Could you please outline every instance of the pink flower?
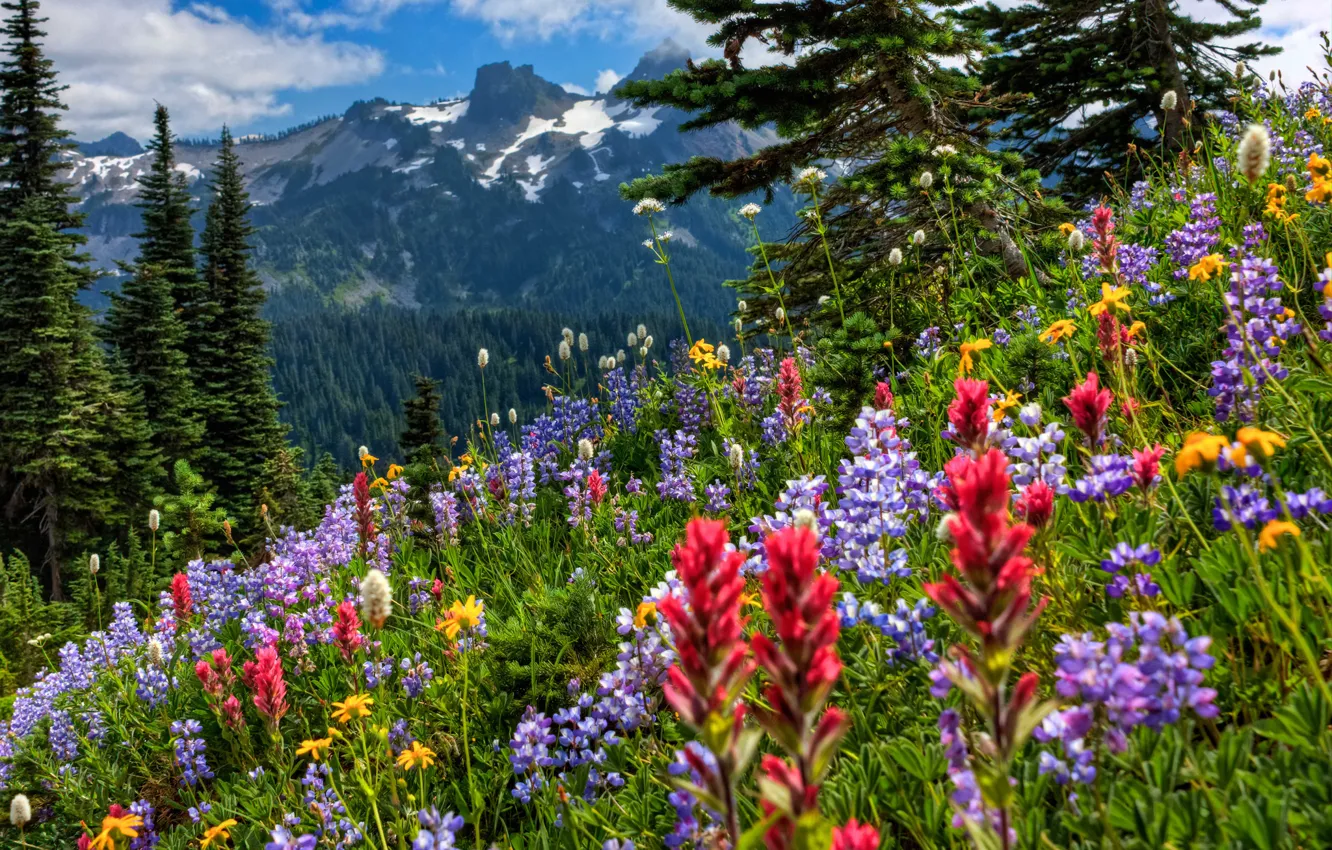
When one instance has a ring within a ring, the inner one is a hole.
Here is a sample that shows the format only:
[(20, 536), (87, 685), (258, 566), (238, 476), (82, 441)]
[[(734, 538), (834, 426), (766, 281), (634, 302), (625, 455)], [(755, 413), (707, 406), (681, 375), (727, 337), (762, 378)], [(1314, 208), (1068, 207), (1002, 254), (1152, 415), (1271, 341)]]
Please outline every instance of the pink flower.
[(183, 624), (191, 614), (193, 609), (192, 599), (188, 577), (183, 573), (176, 573), (171, 582), (171, 592), (177, 624)]
[(1014, 506), (1015, 513), (1035, 529), (1044, 528), (1053, 516), (1055, 491), (1044, 481), (1036, 480), (1023, 489)]
[(359, 632), (360, 623), (355, 604), (350, 600), (344, 600), (336, 609), (335, 620), (331, 630), (333, 637), (333, 642), (338, 646), (344, 661), (350, 663), (355, 652), (363, 644), (363, 639)]
[(375, 525), (369, 490), (369, 481), (365, 472), (359, 472), (353, 482), (353, 494), (355, 502), (355, 512), (360, 538), (360, 549), (362, 557), (366, 557), (369, 550), (369, 546), (375, 535)]
[(1134, 460), (1132, 468), (1132, 474), (1135, 484), (1144, 491), (1151, 489), (1157, 482), (1159, 472), (1160, 462), (1165, 452), (1165, 446), (1158, 444), (1152, 447), (1132, 451)]
[(607, 488), (598, 470), (594, 469), (589, 475), (587, 479), (587, 490), (590, 500), (593, 505), (599, 505), (604, 498), (607, 492)]
[(895, 399), (888, 383), (884, 382), (878, 382), (876, 386), (874, 406), (876, 410), (892, 410)]
[(782, 360), (779, 370), (777, 385), (778, 407), (789, 426), (793, 425), (804, 401), (802, 379), (793, 356)]
[(834, 829), (831, 850), (877, 850), (880, 839), (878, 830), (870, 824), (859, 824), (856, 819), (852, 818), (843, 826)]
[(1106, 436), (1107, 412), (1113, 400), (1113, 394), (1107, 389), (1099, 389), (1099, 376), (1094, 372), (1088, 374), (1084, 382), (1076, 386), (1063, 401), (1068, 409), (1076, 427), (1083, 432), (1089, 445), (1094, 448), (1104, 442)]
[(256, 654), (256, 662), (246, 662), (245, 670), (255, 692), (253, 702), (257, 710), (275, 727), (288, 710), (288, 706), (285, 700), (286, 690), (283, 670), (277, 650), (271, 646), (260, 647)]

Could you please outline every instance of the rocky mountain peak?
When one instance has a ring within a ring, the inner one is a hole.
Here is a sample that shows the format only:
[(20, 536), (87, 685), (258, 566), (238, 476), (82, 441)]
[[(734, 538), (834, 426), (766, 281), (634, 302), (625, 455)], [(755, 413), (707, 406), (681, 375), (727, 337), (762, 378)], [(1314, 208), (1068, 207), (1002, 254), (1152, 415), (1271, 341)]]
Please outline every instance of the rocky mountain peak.
[(477, 71), (473, 89), (469, 97), (468, 123), (490, 126), (509, 125), (521, 122), (534, 115), (545, 117), (557, 107), (566, 108), (574, 99), (559, 86), (536, 75), (531, 64), (512, 67), (508, 61), (481, 66)]

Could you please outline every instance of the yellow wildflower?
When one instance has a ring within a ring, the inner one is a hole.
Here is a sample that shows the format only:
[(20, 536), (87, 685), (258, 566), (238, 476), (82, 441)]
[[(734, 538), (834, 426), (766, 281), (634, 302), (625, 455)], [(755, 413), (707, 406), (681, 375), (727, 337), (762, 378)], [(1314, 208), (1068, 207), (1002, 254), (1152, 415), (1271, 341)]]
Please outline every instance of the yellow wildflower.
[(429, 767), (435, 762), (436, 752), (414, 740), (409, 748), (404, 750), (397, 758), (396, 762), (404, 771), (408, 771), (419, 764), (421, 770)]
[(1278, 434), (1247, 426), (1239, 429), (1235, 439), (1244, 446), (1246, 450), (1261, 459), (1266, 459), (1272, 457), (1277, 449), (1286, 447), (1286, 440)]
[(1071, 338), (1076, 330), (1075, 322), (1065, 319), (1056, 321), (1048, 328), (1040, 334), (1040, 339), (1052, 344), (1054, 344), (1064, 339)]
[(1124, 332), (1129, 340), (1134, 340), (1137, 336), (1137, 335), (1145, 330), (1145, 324), (1141, 321), (1136, 321)]
[(1285, 210), (1288, 199), (1288, 191), (1285, 186), (1279, 183), (1269, 183), (1264, 213), (1283, 224), (1289, 224), (1298, 219), (1299, 215), (1295, 213), (1290, 213)]
[(395, 480), (404, 471), (403, 467), (397, 464), (390, 464), (385, 477), (390, 481)]
[(437, 625), (437, 629), (441, 628), (449, 639), (455, 639), (460, 630), (465, 628), (469, 630), (477, 628), (480, 624), (484, 608), (484, 604), (477, 601), (475, 595), (470, 595), (465, 602), (455, 600), (441, 625)]
[(331, 747), (332, 741), (332, 737), (319, 739), (309, 739), (302, 741), (297, 750), (297, 755), (310, 755), (314, 761), (319, 761), (321, 756), (322, 751)]
[(1220, 254), (1212, 254), (1201, 257), (1189, 270), (1189, 279), (1207, 282), (1221, 273), (1227, 263)]
[(1307, 169), (1310, 176), (1314, 181), (1324, 181), (1332, 179), (1332, 162), (1317, 153), (1311, 153), (1308, 160)]
[(211, 846), (214, 841), (222, 842), (230, 838), (229, 828), (237, 825), (237, 820), (229, 818), (206, 830), (201, 841), (201, 848), (207, 848)]
[(709, 369), (721, 368), (724, 364), (714, 355), (715, 347), (701, 339), (694, 343), (689, 352), (689, 356), (693, 362)]
[(1287, 535), (1294, 537), (1302, 536), (1299, 528), (1291, 522), (1283, 520), (1270, 520), (1260, 532), (1258, 544), (1261, 551), (1269, 551), (1276, 548), (1280, 537)]
[(91, 850), (115, 850), (116, 845), (114, 833), (119, 833), (120, 837), (132, 839), (138, 837), (138, 829), (143, 826), (143, 819), (137, 814), (127, 814), (119, 817), (108, 816), (103, 819), (100, 832), (91, 842)]
[(650, 622), (655, 622), (657, 615), (657, 607), (654, 601), (644, 601), (639, 604), (636, 609), (633, 621), (635, 628), (643, 628)]
[(1002, 421), (1006, 415), (1008, 410), (1018, 406), (1020, 402), (1021, 395), (1008, 390), (1005, 398), (997, 402), (994, 407), (993, 414), (994, 422), (998, 423)]
[(1316, 180), (1311, 188), (1306, 192), (1305, 197), (1308, 202), (1313, 203), (1327, 203), (1332, 197), (1332, 180)]
[(974, 368), (974, 362), (971, 356), (991, 347), (993, 342), (986, 338), (982, 338), (977, 340), (969, 342), (965, 342), (960, 346), (961, 360), (959, 366), (959, 374), (969, 374)]
[(1192, 433), (1186, 439), (1176, 458), (1176, 471), (1178, 476), (1182, 477), (1193, 469), (1213, 465), (1223, 450), (1230, 446), (1230, 441), (1223, 436), (1200, 433)]
[(377, 457), (367, 452), (360, 457), (363, 468), (374, 464), (378, 459)]
[(1316, 107), (1311, 107), (1304, 114), (1304, 118), (1308, 120), (1318, 120), (1321, 116), (1321, 111)]
[(335, 702), (334, 706), (336, 710), (333, 714), (333, 718), (339, 722), (344, 724), (355, 718), (367, 717), (371, 714), (369, 706), (374, 705), (374, 699), (365, 694), (351, 694), (342, 702)]
[(1102, 299), (1088, 308), (1091, 315), (1097, 316), (1106, 311), (1128, 313), (1131, 309), (1125, 301), (1130, 294), (1130, 290), (1125, 287), (1114, 287), (1106, 283), (1101, 284)]
[(1059, 231), (1063, 237), (1067, 238), (1077, 228), (1072, 222), (1065, 222), (1059, 225)]
[(386, 489), (388, 486), (388, 481), (382, 477), (378, 477), (370, 484), (370, 488), (375, 489)]

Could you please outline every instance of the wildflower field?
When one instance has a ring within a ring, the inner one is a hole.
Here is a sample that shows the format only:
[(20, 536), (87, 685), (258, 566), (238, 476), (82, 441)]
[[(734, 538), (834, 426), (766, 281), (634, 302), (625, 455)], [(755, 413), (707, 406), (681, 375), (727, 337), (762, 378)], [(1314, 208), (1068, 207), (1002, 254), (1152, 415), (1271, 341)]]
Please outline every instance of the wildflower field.
[[(762, 307), (741, 304), (735, 340), (653, 340), (651, 327), (626, 328), (625, 351), (595, 358), (571, 331), (551, 344), (549, 411), (528, 424), (487, 412), (452, 466), (390, 465), (363, 449), (362, 470), (311, 529), (271, 529), (267, 543), (223, 557), (175, 562), (155, 610), (107, 599), (112, 619), (83, 643), (27, 637), (48, 667), (0, 708), (0, 796), (11, 808), (0, 846), (103, 849), (542, 848), (1107, 848), (1332, 846), (1332, 533), (1332, 161), (1332, 93), (1321, 83), (1274, 89), (1254, 79), (1181, 156), (1129, 155), (1148, 176), (1023, 237), (1031, 273), (1014, 284), (957, 271), (945, 297), (911, 241), (892, 252), (882, 285), (927, 293), (909, 308), (929, 321), (906, 337), (879, 337), (859, 355), (878, 364), (878, 387), (847, 406), (823, 388), (826, 345), (783, 305), (780, 267)], [(665, 205), (639, 201), (666, 292), (675, 290)], [(946, 211), (955, 188), (949, 150), (916, 186)], [(7, 599), (39, 598), (25, 567), (4, 572)], [(168, 519), (151, 516), (153, 558), (175, 558)], [(844, 308), (835, 275), (817, 309), (833, 316)], [(812, 202), (824, 176), (811, 170), (797, 187)], [(759, 206), (737, 214), (762, 223)]]

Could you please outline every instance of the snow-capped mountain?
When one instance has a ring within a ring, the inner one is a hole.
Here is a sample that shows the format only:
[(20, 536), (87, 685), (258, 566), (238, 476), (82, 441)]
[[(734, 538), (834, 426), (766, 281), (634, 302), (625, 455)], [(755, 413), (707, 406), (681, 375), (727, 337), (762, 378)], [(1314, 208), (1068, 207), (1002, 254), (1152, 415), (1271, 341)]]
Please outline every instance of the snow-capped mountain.
[[(562, 290), (564, 278), (578, 277), (579, 298), (601, 307), (652, 262), (617, 191), (619, 183), (694, 155), (731, 157), (757, 150), (772, 137), (731, 127), (686, 134), (676, 132), (685, 116), (671, 110), (634, 107), (610, 94), (589, 97), (572, 93), (535, 75), (531, 66), (503, 62), (480, 67), (468, 97), (421, 105), (374, 101), (357, 103), (344, 113), (273, 137), (243, 139), (239, 150), (255, 209), (257, 256), (261, 269), (277, 292), (313, 292), (352, 306), (376, 297), (411, 306), (520, 298), (544, 302)], [(138, 180), (151, 163), (134, 141), (119, 134), (71, 154), (69, 176), (88, 216), (91, 253), (104, 268), (136, 254)], [(727, 258), (725, 276), (735, 277), (743, 260), (743, 235), (716, 202), (703, 202), (671, 215), (680, 242), (711, 259)], [(215, 145), (183, 144), (177, 147), (177, 168), (206, 200), (208, 172), (218, 153)], [(688, 60), (684, 50), (668, 42), (644, 56), (630, 78), (658, 77)]]

